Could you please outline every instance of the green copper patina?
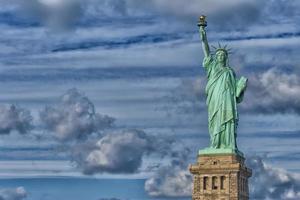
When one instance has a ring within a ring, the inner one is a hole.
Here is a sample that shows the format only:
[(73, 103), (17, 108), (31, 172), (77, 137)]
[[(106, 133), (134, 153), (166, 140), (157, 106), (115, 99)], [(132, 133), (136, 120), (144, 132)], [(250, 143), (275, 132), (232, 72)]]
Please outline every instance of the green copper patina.
[(224, 47), (219, 46), (216, 50), (214, 56), (210, 51), (205, 29), (206, 25), (205, 16), (201, 16), (199, 22), (200, 34), (205, 58), (204, 56), (203, 66), (207, 74), (206, 97), (207, 95), (206, 103), (208, 107), (208, 116), (210, 140), (210, 147), (199, 151), (199, 154), (231, 154), (233, 153), (242, 155), (242, 153), (238, 150), (236, 142), (237, 133), (238, 117), (237, 104), (242, 102), (247, 85), (247, 79), (244, 77), (237, 79), (233, 70), (229, 65), (228, 60), (228, 50)]

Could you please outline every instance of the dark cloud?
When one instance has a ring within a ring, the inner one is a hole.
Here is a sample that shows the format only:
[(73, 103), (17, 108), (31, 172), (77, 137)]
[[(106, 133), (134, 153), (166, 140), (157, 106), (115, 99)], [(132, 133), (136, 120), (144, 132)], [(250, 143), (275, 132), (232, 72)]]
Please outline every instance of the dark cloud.
[(83, 80), (87, 81), (87, 80), (124, 79), (154, 78), (174, 78), (192, 77), (200, 70), (195, 67), (171, 67), (167, 66), (162, 68), (146, 67), (126, 67), (129, 63), (124, 63), (124, 66), (120, 67), (115, 66), (113, 67), (98, 68), (78, 69), (59, 69), (57, 68), (53, 69), (45, 68), (41, 70), (36, 68), (32, 69), (24, 70), (21, 72), (15, 70), (9, 71), (4, 72), (0, 74), (0, 80), (6, 81), (13, 80), (17, 82), (26, 82), (35, 81), (39, 83), (43, 82), (69, 81)]
[(250, 199), (263, 199), (268, 200), (266, 199), (275, 200), (280, 199), (291, 200), (295, 200), (300, 198), (300, 177), (286, 171), (282, 169), (277, 169), (268, 165), (263, 161), (261, 157), (255, 156), (250, 157), (246, 160), (249, 168), (253, 169), (253, 176), (250, 180)]
[(144, 34), (146, 35), (132, 36), (134, 37), (116, 39), (115, 37), (113, 40), (107, 40), (109, 39), (103, 40), (99, 39), (91, 41), (91, 40), (87, 41), (83, 41), (75, 43), (67, 44), (63, 44), (60, 46), (56, 47), (51, 51), (53, 52), (57, 52), (72, 51), (81, 49), (90, 49), (98, 47), (101, 47), (107, 49), (123, 48), (127, 48), (133, 45), (142, 44), (153, 44), (175, 40), (183, 39), (187, 35), (173, 34)]
[(0, 189), (0, 200), (22, 200), (26, 198), (27, 197), (27, 193), (25, 189), (22, 187), (17, 187), (19, 188), (11, 189)]
[(169, 111), (181, 112), (188, 113), (197, 113), (201, 112), (204, 108), (203, 107), (203, 103), (205, 100), (205, 96), (204, 92), (206, 83), (206, 81), (204, 77), (196, 77), (198, 78), (183, 79), (179, 85), (171, 91), (171, 95), (166, 98), (168, 98), (169, 104), (166, 109)]
[(259, 18), (265, 4), (260, 1), (255, 1), (245, 0), (241, 1), (235, 0), (230, 0), (225, 2), (221, 2), (216, 0), (205, 0), (201, 1), (197, 0), (192, 0), (187, 3), (187, 2), (180, 0), (173, 0), (171, 5), (168, 0), (152, 0), (145, 2), (141, 2), (137, 0), (107, 0), (102, 3), (97, 5), (95, 0), (90, 0), (89, 3), (94, 6), (92, 7), (87, 6), (87, 13), (94, 15), (100, 13), (104, 15), (130, 16), (135, 15), (149, 15), (158, 14), (166, 16), (176, 17), (177, 20), (183, 20), (186, 22), (195, 24), (200, 14), (204, 14), (210, 17), (210, 19), (213, 23), (221, 25), (223, 28), (245, 26), (254, 23)]
[(61, 98), (57, 105), (45, 107), (40, 113), (40, 118), (42, 122), (48, 130), (54, 132), (56, 138), (60, 140), (81, 139), (85, 138), (93, 133), (101, 131), (112, 126), (114, 119), (106, 115), (96, 113), (93, 103), (84, 95), (76, 89), (71, 89), (66, 92)]
[(30, 111), (14, 105), (3, 105), (1, 106), (0, 107), (0, 134), (8, 134), (12, 132), (12, 131), (16, 131), (22, 134), (27, 133), (33, 126), (32, 122), (33, 118), (31, 115)]
[(102, 173), (106, 172), (113, 173), (133, 173), (137, 172), (142, 163), (143, 157), (150, 154), (155, 153), (163, 154), (168, 148), (168, 142), (161, 142), (154, 137), (148, 135), (144, 132), (140, 130), (129, 130), (127, 131), (123, 131), (119, 133), (111, 133), (106, 135), (100, 139), (95, 143), (92, 142), (78, 145), (73, 148), (73, 159), (80, 169), (82, 169), (83, 173), (88, 174)]
[(176, 197), (191, 196), (192, 192), (192, 184), (193, 180), (191, 175), (187, 169), (188, 167), (187, 157), (191, 153), (189, 149), (184, 149), (180, 151), (173, 151), (171, 155), (171, 163), (168, 165), (159, 167), (153, 176), (146, 180), (145, 185), (145, 190), (150, 196), (159, 197)]
[(181, 0), (173, 0), (171, 5), (169, 0), (150, 0), (146, 1), (132, 0), (41, 0), (27, 0), (25, 1), (11, 0), (9, 4), (2, 0), (1, 3), (9, 11), (16, 11), (15, 7), (19, 6), (23, 12), (17, 9), (18, 13), (24, 13), (35, 21), (46, 25), (51, 28), (58, 29), (67, 29), (77, 24), (99, 24), (99, 22), (109, 18), (117, 18), (121, 20), (125, 18), (129, 19), (135, 17), (147, 18), (155, 16), (162, 17), (167, 20), (171, 19), (174, 23), (183, 24), (194, 27), (200, 14), (204, 14), (208, 16), (209, 25), (220, 30), (232, 30), (245, 29), (254, 24), (262, 24), (271, 22), (277, 23), (286, 17), (297, 23), (300, 15), (298, 11), (299, 5), (298, 1), (294, 0), (289, 1), (279, 0), (274, 3), (273, 0), (262, 1), (256, 0), (227, 0), (225, 3), (218, 0), (190, 0), (188, 3)]

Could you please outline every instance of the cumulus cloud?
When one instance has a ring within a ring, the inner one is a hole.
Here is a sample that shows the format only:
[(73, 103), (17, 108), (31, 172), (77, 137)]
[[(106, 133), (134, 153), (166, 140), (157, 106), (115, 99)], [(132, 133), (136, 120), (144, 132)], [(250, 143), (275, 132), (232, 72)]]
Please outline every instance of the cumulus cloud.
[(99, 132), (107, 128), (109, 128), (113, 125), (114, 119), (111, 117), (97, 113), (96, 112), (93, 104), (85, 95), (81, 93), (76, 89), (71, 89), (66, 92), (61, 98), (57, 104), (53, 106), (46, 106), (40, 113), (40, 118), (42, 122), (48, 130), (54, 132), (56, 138), (60, 140), (83, 139), (95, 132)]
[[(40, 118), (47, 130), (53, 132), (56, 138), (62, 141), (76, 141), (70, 144), (70, 152), (72, 160), (81, 171), (85, 174), (90, 175), (98, 173), (135, 173), (139, 171), (145, 157), (149, 155), (156, 155), (163, 156), (167, 154), (173, 141), (170, 139), (164, 139), (147, 134), (140, 130), (128, 130), (112, 132), (112, 125), (115, 120), (110, 117), (96, 113), (92, 102), (84, 95), (75, 89), (71, 89), (64, 94), (56, 105), (45, 107), (40, 113)], [(102, 134), (92, 134), (99, 132)]]
[(20, 107), (13, 105), (4, 105), (0, 106), (0, 134), (8, 134), (12, 132), (12, 131), (16, 131), (22, 134), (27, 133), (33, 126), (32, 122), (33, 118), (31, 115), (30, 111)]
[(133, 173), (137, 172), (142, 163), (144, 156), (154, 153), (158, 153), (162, 154), (168, 148), (166, 143), (161, 142), (154, 137), (148, 135), (144, 132), (140, 130), (129, 130), (127, 131), (123, 131), (119, 133), (111, 133), (106, 135), (99, 140), (95, 144), (91, 143), (78, 145), (74, 147), (73, 152), (73, 159), (80, 169), (82, 169), (83, 173), (88, 174), (102, 173), (106, 172), (111, 173)]
[(8, 189), (0, 189), (0, 200), (22, 200), (26, 198), (27, 197), (27, 193), (25, 189), (22, 187), (17, 187), (19, 188), (11, 189), (12, 188)]
[(162, 166), (155, 172), (153, 176), (146, 180), (145, 185), (145, 190), (150, 196), (159, 197), (178, 197), (191, 196), (192, 192), (192, 184), (193, 180), (191, 175), (187, 168), (188, 163), (187, 163), (186, 159), (190, 153), (190, 149), (184, 149), (178, 152), (174, 151), (171, 156), (171, 163), (166, 166)]
[(246, 92), (245, 102), (242, 102), (241, 109), (248, 112), (259, 113), (273, 114), (274, 113), (293, 113), (300, 114), (300, 79), (298, 75), (293, 73), (289, 74), (279, 70), (272, 68), (267, 71), (261, 74), (251, 76), (249, 81), (249, 85), (247, 93)]
[(250, 198), (253, 199), (277, 200), (278, 199), (293, 200), (300, 199), (300, 177), (286, 171), (282, 169), (278, 169), (266, 164), (262, 159), (262, 157), (254, 156), (247, 159), (247, 166), (253, 170), (253, 176), (250, 180)]

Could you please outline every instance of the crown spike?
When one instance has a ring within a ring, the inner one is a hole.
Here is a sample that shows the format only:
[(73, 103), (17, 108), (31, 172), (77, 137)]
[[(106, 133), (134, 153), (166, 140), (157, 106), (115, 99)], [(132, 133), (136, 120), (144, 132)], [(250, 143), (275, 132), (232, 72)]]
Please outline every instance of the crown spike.
[(212, 45), (212, 46), (215, 50), (215, 55), (217, 51), (224, 51), (228, 56), (228, 54), (232, 54), (231, 50), (233, 49), (229, 48), (227, 50), (228, 45), (227, 44), (222, 47), (223, 46), (219, 43), (221, 42), (218, 42), (218, 48), (216, 48), (216, 47)]

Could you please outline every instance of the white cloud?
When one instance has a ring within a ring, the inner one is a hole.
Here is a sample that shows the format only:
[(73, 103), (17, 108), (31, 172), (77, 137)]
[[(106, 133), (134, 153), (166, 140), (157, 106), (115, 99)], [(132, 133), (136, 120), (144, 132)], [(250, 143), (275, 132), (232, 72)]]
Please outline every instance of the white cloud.
[(0, 200), (22, 200), (26, 198), (27, 197), (27, 193), (25, 189), (22, 187), (18, 187), (14, 189), (0, 189)]
[(93, 133), (98, 133), (103, 130), (112, 126), (114, 119), (106, 115), (98, 114), (95, 110), (94, 105), (86, 96), (82, 94), (76, 89), (71, 89), (66, 92), (61, 98), (59, 103), (57, 105), (45, 107), (40, 113), (40, 119), (44, 124), (46, 128), (54, 133), (56, 138), (60, 140), (85, 139), (89, 135)]

